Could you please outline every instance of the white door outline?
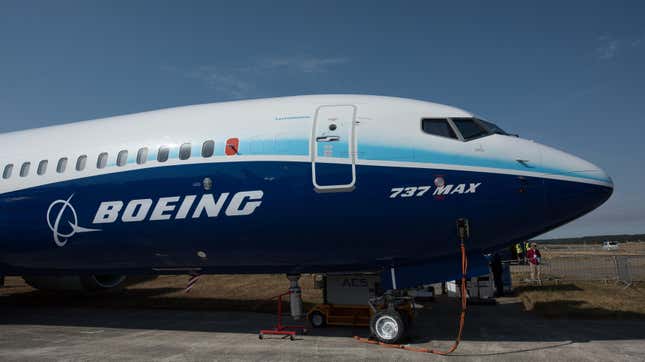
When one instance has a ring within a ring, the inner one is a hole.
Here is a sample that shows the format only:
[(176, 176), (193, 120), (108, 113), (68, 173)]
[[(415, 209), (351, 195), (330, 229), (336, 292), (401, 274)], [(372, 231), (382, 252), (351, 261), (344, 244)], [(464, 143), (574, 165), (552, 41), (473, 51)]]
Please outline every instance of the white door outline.
[[(357, 144), (356, 129), (356, 118), (357, 108), (355, 105), (345, 104), (343, 105), (327, 105), (319, 106), (316, 110), (312, 130), (312, 134), (310, 142), (310, 151), (312, 166), (312, 182), (317, 192), (346, 192), (354, 190), (356, 181), (356, 148)], [(337, 107), (352, 107), (352, 113), (348, 150), (348, 158), (344, 159), (338, 158), (335, 163), (347, 164), (351, 163), (352, 180), (349, 184), (333, 185), (319, 185), (316, 176), (316, 162), (318, 158), (318, 151), (319, 143), (326, 142), (332, 142), (337, 140), (335, 136), (318, 137), (317, 132), (317, 127), (320, 120), (319, 118), (320, 110), (324, 108), (334, 108)]]

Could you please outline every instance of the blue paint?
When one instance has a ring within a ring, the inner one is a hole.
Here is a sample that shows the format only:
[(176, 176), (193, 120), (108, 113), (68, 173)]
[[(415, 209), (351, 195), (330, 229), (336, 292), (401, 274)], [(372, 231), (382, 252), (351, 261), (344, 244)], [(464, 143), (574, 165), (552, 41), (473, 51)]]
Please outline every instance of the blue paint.
[[(421, 265), (454, 257), (457, 247), (455, 220), (462, 217), (470, 220), (472, 238), (466, 243), (470, 253), (481, 253), (538, 235), (595, 208), (610, 196), (611, 188), (581, 183), (507, 175), (446, 170), (357, 166), (357, 183), (354, 192), (332, 193), (316, 193), (311, 183), (311, 163), (302, 162), (229, 162), (148, 168), (57, 183), (2, 195), (0, 199), (0, 228), (4, 231), (0, 243), (0, 267), (5, 274), (42, 273), (46, 274), (111, 272), (126, 273), (152, 273), (154, 268), (198, 267), (205, 273), (270, 273), (375, 270), (392, 265), (401, 266)], [(232, 194), (240, 191), (264, 190), (263, 204), (250, 216), (207, 218), (133, 223), (91, 224), (99, 204), (104, 201), (141, 199), (203, 194), (200, 184), (205, 176), (213, 179), (215, 197), (225, 192)], [(72, 196), (81, 227), (100, 228), (100, 232), (77, 234), (63, 247), (56, 246), (46, 220), (47, 209), (52, 202)], [(476, 193), (435, 197), (430, 192), (423, 197), (390, 199), (390, 190), (397, 186), (432, 185), (435, 175), (442, 175), (448, 184), (481, 183)], [(330, 171), (344, 173), (343, 165), (330, 165)], [(198, 251), (205, 251), (209, 257), (203, 260), (196, 255)]]
[[(394, 268), (397, 288), (402, 289), (411, 288), (426, 284), (429, 284), (451, 280), (458, 280), (462, 277), (461, 264), (461, 254), (457, 253), (449, 257), (438, 259), (426, 264), (407, 266)], [(468, 255), (468, 263), (467, 278), (484, 275), (489, 273), (489, 259), (480, 253), (474, 253), (470, 252)], [(381, 273), (381, 288), (388, 290), (394, 289), (391, 274), (391, 269), (387, 268)]]
[[(610, 179), (589, 173), (584, 173), (550, 167), (546, 165), (539, 165), (529, 168), (513, 160), (469, 156), (416, 148), (377, 145), (358, 141), (357, 158), (361, 160), (410, 162), (444, 164), (454, 166), (466, 166), (502, 169), (514, 171), (526, 171), (579, 178), (611, 183)], [(300, 138), (286, 139), (241, 139), (238, 151), (240, 155), (289, 156), (309, 156), (309, 140)], [(328, 157), (349, 158), (349, 145), (346, 139), (342, 139), (338, 142), (318, 143), (317, 152), (318, 157)], [(215, 149), (214, 156), (225, 156), (226, 140), (215, 140)], [(194, 141), (192, 151), (192, 157), (201, 157), (202, 141)], [(179, 154), (179, 147), (170, 147), (169, 159), (177, 159)], [(148, 157), (149, 162), (156, 160), (158, 150), (150, 150)], [(136, 152), (131, 152), (128, 159), (128, 163), (136, 163)], [(116, 160), (106, 165), (110, 167), (116, 167)]]
[(358, 150), (358, 158), (368, 160), (412, 162), (420, 162), (451, 165), (494, 168), (518, 171), (526, 171), (565, 176), (569, 176), (605, 182), (611, 182), (608, 178), (600, 177), (585, 173), (576, 173), (570, 170), (566, 170), (554, 168), (547, 165), (538, 165), (532, 168), (528, 168), (519, 163), (514, 160), (510, 160), (470, 156), (415, 148), (395, 147), (376, 145), (365, 143), (359, 143)]

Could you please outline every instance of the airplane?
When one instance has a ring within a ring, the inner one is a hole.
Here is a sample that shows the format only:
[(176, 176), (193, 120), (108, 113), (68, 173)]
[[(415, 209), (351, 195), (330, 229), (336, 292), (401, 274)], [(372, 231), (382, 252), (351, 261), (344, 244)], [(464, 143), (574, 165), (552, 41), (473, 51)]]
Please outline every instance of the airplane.
[[(0, 185), (0, 275), (21, 276), (38, 289), (118, 289), (130, 276), (197, 273), (204, 274), (286, 273), (297, 298), (299, 274), (376, 271), (392, 277), (383, 283), (393, 290), (452, 278), (460, 272), (456, 220), (468, 220), (468, 256), (473, 259), (520, 241), (527, 240), (578, 218), (603, 204), (613, 193), (613, 181), (600, 167), (567, 153), (505, 132), (502, 128), (467, 111), (437, 103), (393, 97), (358, 95), (308, 95), (187, 106), (1, 134)], [(292, 315), (302, 316), (301, 305), (292, 297)], [(400, 338), (385, 333), (376, 337), (390, 344)]]

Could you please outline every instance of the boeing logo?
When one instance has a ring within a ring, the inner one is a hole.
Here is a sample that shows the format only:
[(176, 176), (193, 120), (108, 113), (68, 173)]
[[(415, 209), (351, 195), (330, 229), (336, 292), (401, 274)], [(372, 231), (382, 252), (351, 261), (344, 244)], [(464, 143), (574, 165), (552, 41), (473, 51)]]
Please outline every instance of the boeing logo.
[(236, 192), (230, 199), (230, 193), (225, 192), (216, 197), (212, 194), (194, 195), (163, 197), (156, 200), (150, 199), (135, 199), (126, 203), (122, 201), (114, 201), (102, 202), (99, 206), (92, 224), (110, 224), (119, 220), (124, 223), (148, 221), (162, 221), (171, 220), (198, 219), (202, 217), (217, 218), (223, 209), (226, 216), (244, 216), (253, 214), (262, 203), (263, 194), (262, 190)]
[[(226, 216), (244, 216), (253, 214), (262, 203), (263, 191), (259, 190), (238, 192), (229, 197), (231, 194), (227, 192), (222, 193), (216, 197), (212, 194), (194, 195), (163, 197), (156, 200), (150, 199), (135, 199), (128, 202), (118, 201), (108, 201), (100, 203), (93, 219), (93, 224), (110, 224), (120, 221), (126, 223), (149, 221), (181, 220), (186, 219), (198, 219), (202, 217), (217, 218), (223, 210)], [(77, 213), (71, 202), (73, 195), (66, 200), (56, 200), (49, 207), (47, 214), (47, 221), (55, 242), (60, 247), (65, 246), (71, 237), (79, 233), (85, 233), (101, 231), (100, 229), (90, 229), (79, 226)]]
[[(53, 234), (54, 241), (57, 246), (61, 247), (65, 246), (70, 238), (79, 233), (97, 232), (101, 230), (84, 228), (78, 225), (78, 216), (75, 209), (71, 203), (71, 199), (75, 196), (73, 194), (66, 200), (55, 200), (49, 207), (47, 213), (47, 222), (49, 227)], [(66, 230), (67, 226), (70, 228)]]

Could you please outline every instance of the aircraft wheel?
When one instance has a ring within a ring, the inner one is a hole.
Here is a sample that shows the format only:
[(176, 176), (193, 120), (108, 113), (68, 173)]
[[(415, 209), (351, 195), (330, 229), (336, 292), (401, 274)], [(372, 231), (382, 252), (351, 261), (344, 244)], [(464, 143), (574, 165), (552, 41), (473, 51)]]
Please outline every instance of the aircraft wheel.
[(391, 311), (385, 310), (374, 314), (370, 320), (370, 329), (374, 337), (380, 342), (390, 344), (395, 344), (401, 340), (405, 334), (406, 330), (405, 324), (400, 314), (396, 311)]
[(310, 314), (309, 319), (311, 325), (315, 328), (322, 328), (326, 326), (326, 320), (325, 315), (318, 311), (315, 311)]
[(412, 327), (413, 322), (413, 318), (407, 312), (405, 313), (401, 313), (401, 316), (407, 331), (408, 330)]

